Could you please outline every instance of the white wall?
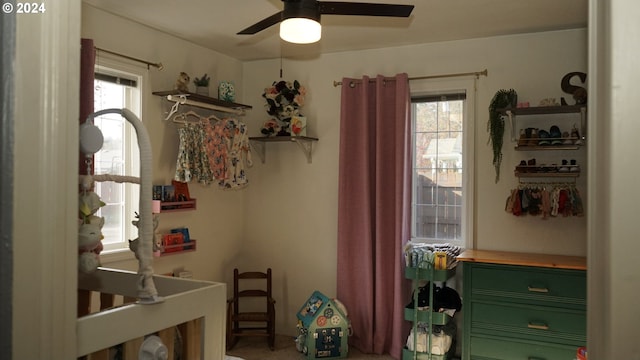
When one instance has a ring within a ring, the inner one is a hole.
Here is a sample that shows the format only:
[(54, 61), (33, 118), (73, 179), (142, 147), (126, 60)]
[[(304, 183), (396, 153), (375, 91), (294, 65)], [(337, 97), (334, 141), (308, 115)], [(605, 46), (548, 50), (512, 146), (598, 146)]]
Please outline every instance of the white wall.
[[(93, 38), (96, 47), (152, 62), (161, 62), (164, 66), (163, 71), (152, 67), (148, 72), (149, 83), (144, 85), (142, 119), (150, 135), (153, 152), (153, 184), (169, 184), (174, 175), (178, 146), (177, 125), (169, 121), (163, 121), (170, 104), (160, 97), (152, 95), (153, 91), (172, 90), (179, 72), (185, 71), (193, 78), (207, 73), (211, 77), (210, 92), (216, 95), (218, 80), (229, 80), (240, 84), (242, 77), (242, 66), (240, 62), (232, 58), (108, 13), (83, 3), (82, 8), (82, 37)], [(189, 184), (190, 195), (197, 199), (197, 211), (161, 214), (159, 230), (163, 233), (174, 227), (189, 226), (191, 236), (198, 241), (196, 252), (159, 258), (154, 261), (155, 273), (166, 273), (180, 267), (193, 271), (194, 277), (205, 280), (227, 282), (232, 277), (231, 259), (240, 251), (242, 239), (243, 209), (244, 191), (223, 191), (216, 185), (202, 185), (194, 182)], [(137, 270), (137, 261), (129, 254), (130, 261), (108, 262), (108, 257), (103, 257), (104, 266)], [(108, 56), (98, 51), (97, 64), (102, 56)], [(237, 96), (243, 96), (241, 87)], [(191, 92), (195, 90), (191, 82)]]
[[(298, 79), (307, 88), (308, 94), (303, 112), (308, 118), (308, 134), (320, 138), (314, 146), (312, 165), (307, 163), (301, 151), (293, 144), (284, 143), (268, 144), (266, 164), (257, 163), (249, 174), (254, 181), (247, 193), (245, 214), (246, 222), (245, 243), (237, 263), (245, 267), (272, 267), (275, 275), (276, 297), (278, 301), (278, 331), (291, 334), (295, 328), (295, 313), (313, 290), (317, 289), (330, 296), (335, 296), (336, 282), (337, 197), (340, 87), (333, 87), (333, 81), (349, 77), (406, 72), (411, 76), (419, 76), (488, 70), (489, 77), (481, 77), (478, 82), (475, 146), (476, 169), (475, 239), (476, 248), (575, 255), (586, 255), (585, 218), (557, 218), (544, 221), (538, 217), (516, 217), (504, 212), (504, 204), (510, 189), (518, 184), (512, 172), (515, 165), (523, 158), (553, 155), (516, 153), (507, 137), (505, 141), (501, 181), (495, 185), (486, 125), (489, 102), (499, 88), (515, 88), (520, 99), (535, 105), (543, 98), (567, 96), (560, 88), (561, 78), (570, 71), (587, 71), (587, 30), (572, 30), (382, 49), (329, 54), (310, 60), (299, 61), (283, 59), (284, 80)], [(258, 135), (261, 125), (268, 117), (263, 108), (262, 90), (279, 78), (279, 59), (244, 63), (244, 102), (253, 105), (254, 109), (247, 118), (253, 134)], [(576, 158), (580, 164), (586, 165), (586, 151), (557, 154), (558, 161), (563, 158)], [(586, 191), (584, 177), (577, 183)]]

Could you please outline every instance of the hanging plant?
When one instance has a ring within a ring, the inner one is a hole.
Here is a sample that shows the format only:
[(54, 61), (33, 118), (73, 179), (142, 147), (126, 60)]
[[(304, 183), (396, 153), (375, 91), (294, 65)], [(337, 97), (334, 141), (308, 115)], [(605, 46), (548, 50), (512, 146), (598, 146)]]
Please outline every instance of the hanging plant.
[(504, 136), (505, 124), (503, 117), (498, 110), (510, 107), (515, 107), (517, 103), (517, 92), (513, 89), (506, 90), (504, 89), (499, 89), (496, 93), (491, 101), (489, 108), (489, 120), (487, 126), (487, 130), (489, 133), (489, 142), (492, 146), (493, 154), (493, 164), (496, 173), (495, 182), (499, 181), (501, 161), (502, 161), (502, 149)]

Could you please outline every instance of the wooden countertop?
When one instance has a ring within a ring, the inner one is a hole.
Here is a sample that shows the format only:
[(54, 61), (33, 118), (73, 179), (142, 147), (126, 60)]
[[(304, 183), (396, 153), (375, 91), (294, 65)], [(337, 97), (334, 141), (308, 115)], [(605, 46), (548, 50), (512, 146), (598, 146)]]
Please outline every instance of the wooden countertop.
[(500, 264), (531, 266), (553, 268), (587, 270), (586, 258), (578, 256), (555, 255), (545, 254), (510, 252), (486, 250), (466, 250), (457, 257), (457, 261), (466, 262), (491, 263)]

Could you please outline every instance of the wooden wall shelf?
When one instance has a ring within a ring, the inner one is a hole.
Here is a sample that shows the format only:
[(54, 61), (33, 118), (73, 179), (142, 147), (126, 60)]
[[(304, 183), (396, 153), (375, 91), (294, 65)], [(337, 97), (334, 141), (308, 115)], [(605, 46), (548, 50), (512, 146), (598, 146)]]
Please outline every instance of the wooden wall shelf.
[(183, 92), (176, 90), (172, 90), (168, 91), (156, 91), (151, 94), (164, 97), (169, 101), (174, 103), (174, 104), (164, 120), (168, 120), (177, 113), (180, 105), (186, 105), (193, 106), (205, 109), (235, 114), (241, 116), (245, 115), (245, 111), (251, 109), (252, 107), (248, 105), (225, 101), (210, 97), (194, 93), (187, 92)]
[(252, 106), (238, 103), (225, 101), (210, 97), (195, 93), (187, 92), (182, 92), (178, 90), (171, 90), (169, 91), (160, 91), (152, 92), (153, 95), (161, 96), (165, 97), (170, 95), (175, 96), (186, 96), (190, 100), (212, 105), (233, 109), (246, 109), (244, 110), (252, 109)]
[(176, 202), (161, 202), (161, 213), (173, 212), (184, 211), (196, 210), (196, 199), (189, 200)]
[(542, 115), (549, 114), (572, 113), (581, 113), (585, 108), (586, 110), (586, 105), (568, 105), (564, 106), (536, 106), (532, 107), (512, 108), (508, 108), (498, 109), (499, 112), (504, 115), (508, 115), (509, 112), (514, 115)]
[(191, 239), (190, 241), (178, 244), (172, 245), (164, 245), (164, 251), (160, 253), (160, 257), (179, 254), (196, 251), (196, 239)]
[(266, 159), (266, 143), (279, 142), (293, 142), (297, 144), (305, 154), (308, 163), (312, 163), (312, 144), (320, 139), (317, 138), (304, 136), (274, 136), (272, 137), (250, 137), (249, 139), (252, 145), (260, 158), (262, 163), (265, 163)]

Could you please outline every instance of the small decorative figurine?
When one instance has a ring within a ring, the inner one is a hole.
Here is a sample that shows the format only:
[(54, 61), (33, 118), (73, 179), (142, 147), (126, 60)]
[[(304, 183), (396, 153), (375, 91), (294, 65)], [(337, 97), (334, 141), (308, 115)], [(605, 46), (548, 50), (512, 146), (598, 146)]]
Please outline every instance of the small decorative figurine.
[(187, 73), (183, 72), (181, 72), (176, 80), (175, 87), (174, 86), (175, 89), (180, 91), (181, 92), (187, 93), (189, 92), (188, 85), (190, 81), (190, 77)]

